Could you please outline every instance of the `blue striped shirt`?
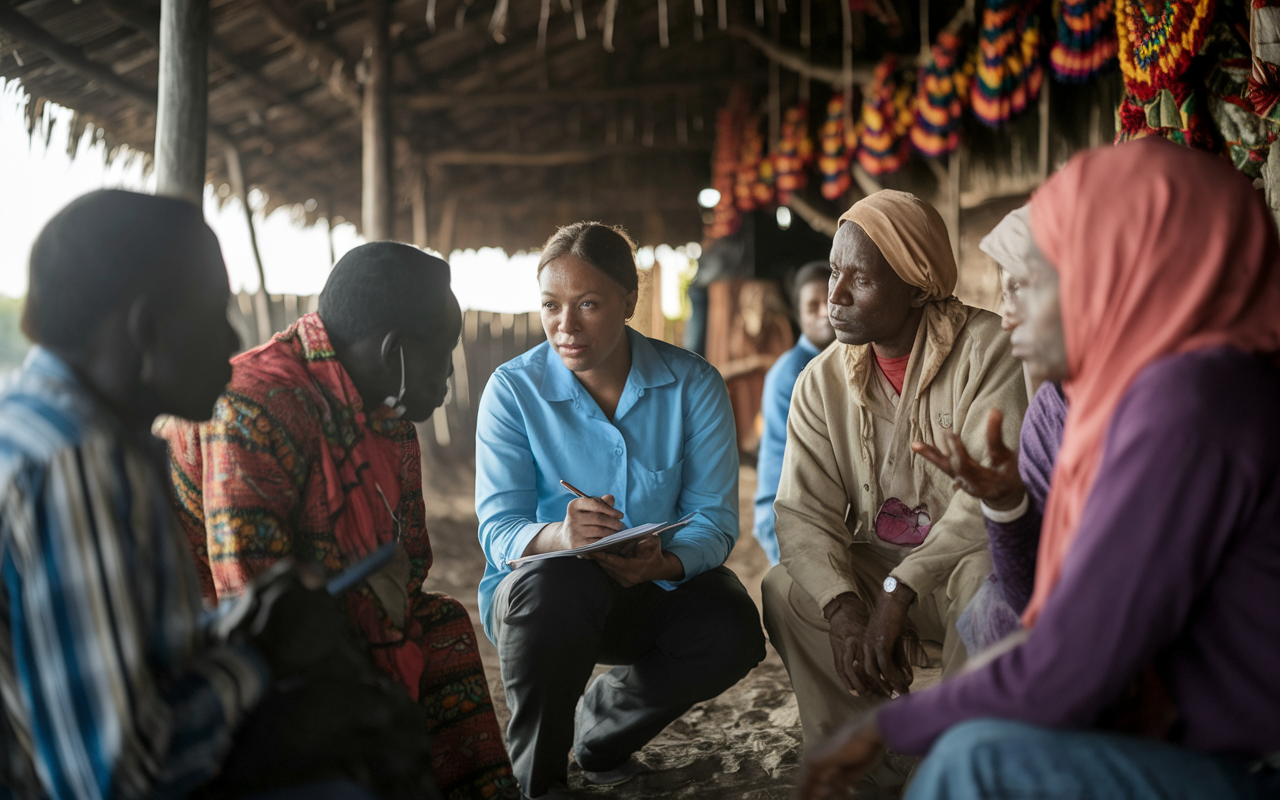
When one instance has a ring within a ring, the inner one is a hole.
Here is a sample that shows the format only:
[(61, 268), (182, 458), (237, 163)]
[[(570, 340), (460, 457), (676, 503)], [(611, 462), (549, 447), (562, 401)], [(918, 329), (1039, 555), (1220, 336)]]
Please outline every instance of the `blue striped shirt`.
[(206, 637), (195, 574), (187, 546), (171, 516), (153, 440), (125, 430), (82, 385), (65, 362), (37, 346), (12, 386), (0, 395), (0, 603), (0, 798), (164, 798), (181, 796), (215, 774), (230, 745), (233, 728), (262, 695), (269, 675), (260, 654), (246, 647), (212, 646)]

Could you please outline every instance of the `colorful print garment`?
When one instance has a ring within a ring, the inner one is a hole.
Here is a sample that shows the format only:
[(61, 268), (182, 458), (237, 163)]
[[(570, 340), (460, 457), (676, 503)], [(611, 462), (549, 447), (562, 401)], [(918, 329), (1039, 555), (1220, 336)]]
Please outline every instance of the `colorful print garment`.
[(351, 619), (379, 669), (397, 681), (430, 712), (434, 772), (447, 798), (519, 797), (493, 709), (473, 630), (465, 608), (450, 596), (420, 591), (432, 560), (422, 497), (420, 452), (414, 426), (381, 408), (366, 414), (355, 386), (337, 359), (320, 319), (315, 313), (306, 315), (267, 344), (234, 358), (233, 381), (218, 401), (212, 421), (198, 425), (169, 419), (158, 428), (171, 449), (171, 473), (179, 514), (200, 569), (203, 593), (209, 601), (238, 593), (247, 582), (285, 555), (320, 564), (332, 576), (398, 535), (402, 550), (388, 572), (398, 579), (369, 583), (345, 595)]

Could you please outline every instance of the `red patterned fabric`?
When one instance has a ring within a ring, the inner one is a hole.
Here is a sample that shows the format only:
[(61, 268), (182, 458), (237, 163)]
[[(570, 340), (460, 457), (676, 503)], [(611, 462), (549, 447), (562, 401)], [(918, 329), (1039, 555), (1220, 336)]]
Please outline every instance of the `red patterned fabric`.
[(212, 601), (239, 593), (247, 582), (285, 555), (320, 564), (332, 576), (398, 535), (409, 560), (402, 609), (387, 609), (367, 584), (346, 594), (346, 603), (355, 629), (369, 645), (374, 663), (429, 710), (436, 777), (447, 797), (519, 797), (491, 703), (473, 629), (465, 608), (448, 596), (420, 591), (432, 560), (423, 504), (420, 451), (414, 426), (382, 408), (366, 415), (355, 387), (335, 355), (319, 317), (310, 313), (265, 345), (234, 358), (232, 382), (217, 403), (213, 419), (200, 425), (169, 419), (157, 431), (169, 442), (177, 507), (200, 570), (204, 595)]

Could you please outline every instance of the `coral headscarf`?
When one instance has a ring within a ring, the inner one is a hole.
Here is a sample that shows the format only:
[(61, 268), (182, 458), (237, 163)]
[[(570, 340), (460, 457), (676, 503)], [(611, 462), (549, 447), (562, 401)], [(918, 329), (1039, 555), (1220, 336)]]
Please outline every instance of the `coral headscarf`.
[(933, 206), (910, 193), (892, 190), (881, 190), (870, 195), (856, 203), (840, 217), (839, 223), (852, 222), (860, 226), (879, 248), (896, 274), (910, 285), (924, 289), (930, 301), (942, 300), (951, 296), (957, 281), (957, 267), (951, 248), (946, 226), (938, 212)]
[(1033, 595), (1022, 621), (1033, 626), (1058, 580), (1096, 476), (1112, 414), (1137, 375), (1152, 362), (1167, 355), (1223, 345), (1258, 353), (1280, 353), (1280, 248), (1275, 225), (1258, 191), (1224, 159), (1153, 137), (1079, 154), (1032, 197), (1031, 220), (1036, 244), (1058, 271), (1069, 378), (1063, 385), (1071, 406), (1046, 508)]

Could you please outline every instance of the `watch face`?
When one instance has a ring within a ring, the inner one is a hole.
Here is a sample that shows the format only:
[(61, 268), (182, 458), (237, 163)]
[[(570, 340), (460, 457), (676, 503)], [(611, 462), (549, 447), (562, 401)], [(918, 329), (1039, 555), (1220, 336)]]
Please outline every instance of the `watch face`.
[(883, 583), (883, 588), (886, 593), (893, 593), (897, 587), (898, 583), (896, 578), (892, 576), (887, 576)]

